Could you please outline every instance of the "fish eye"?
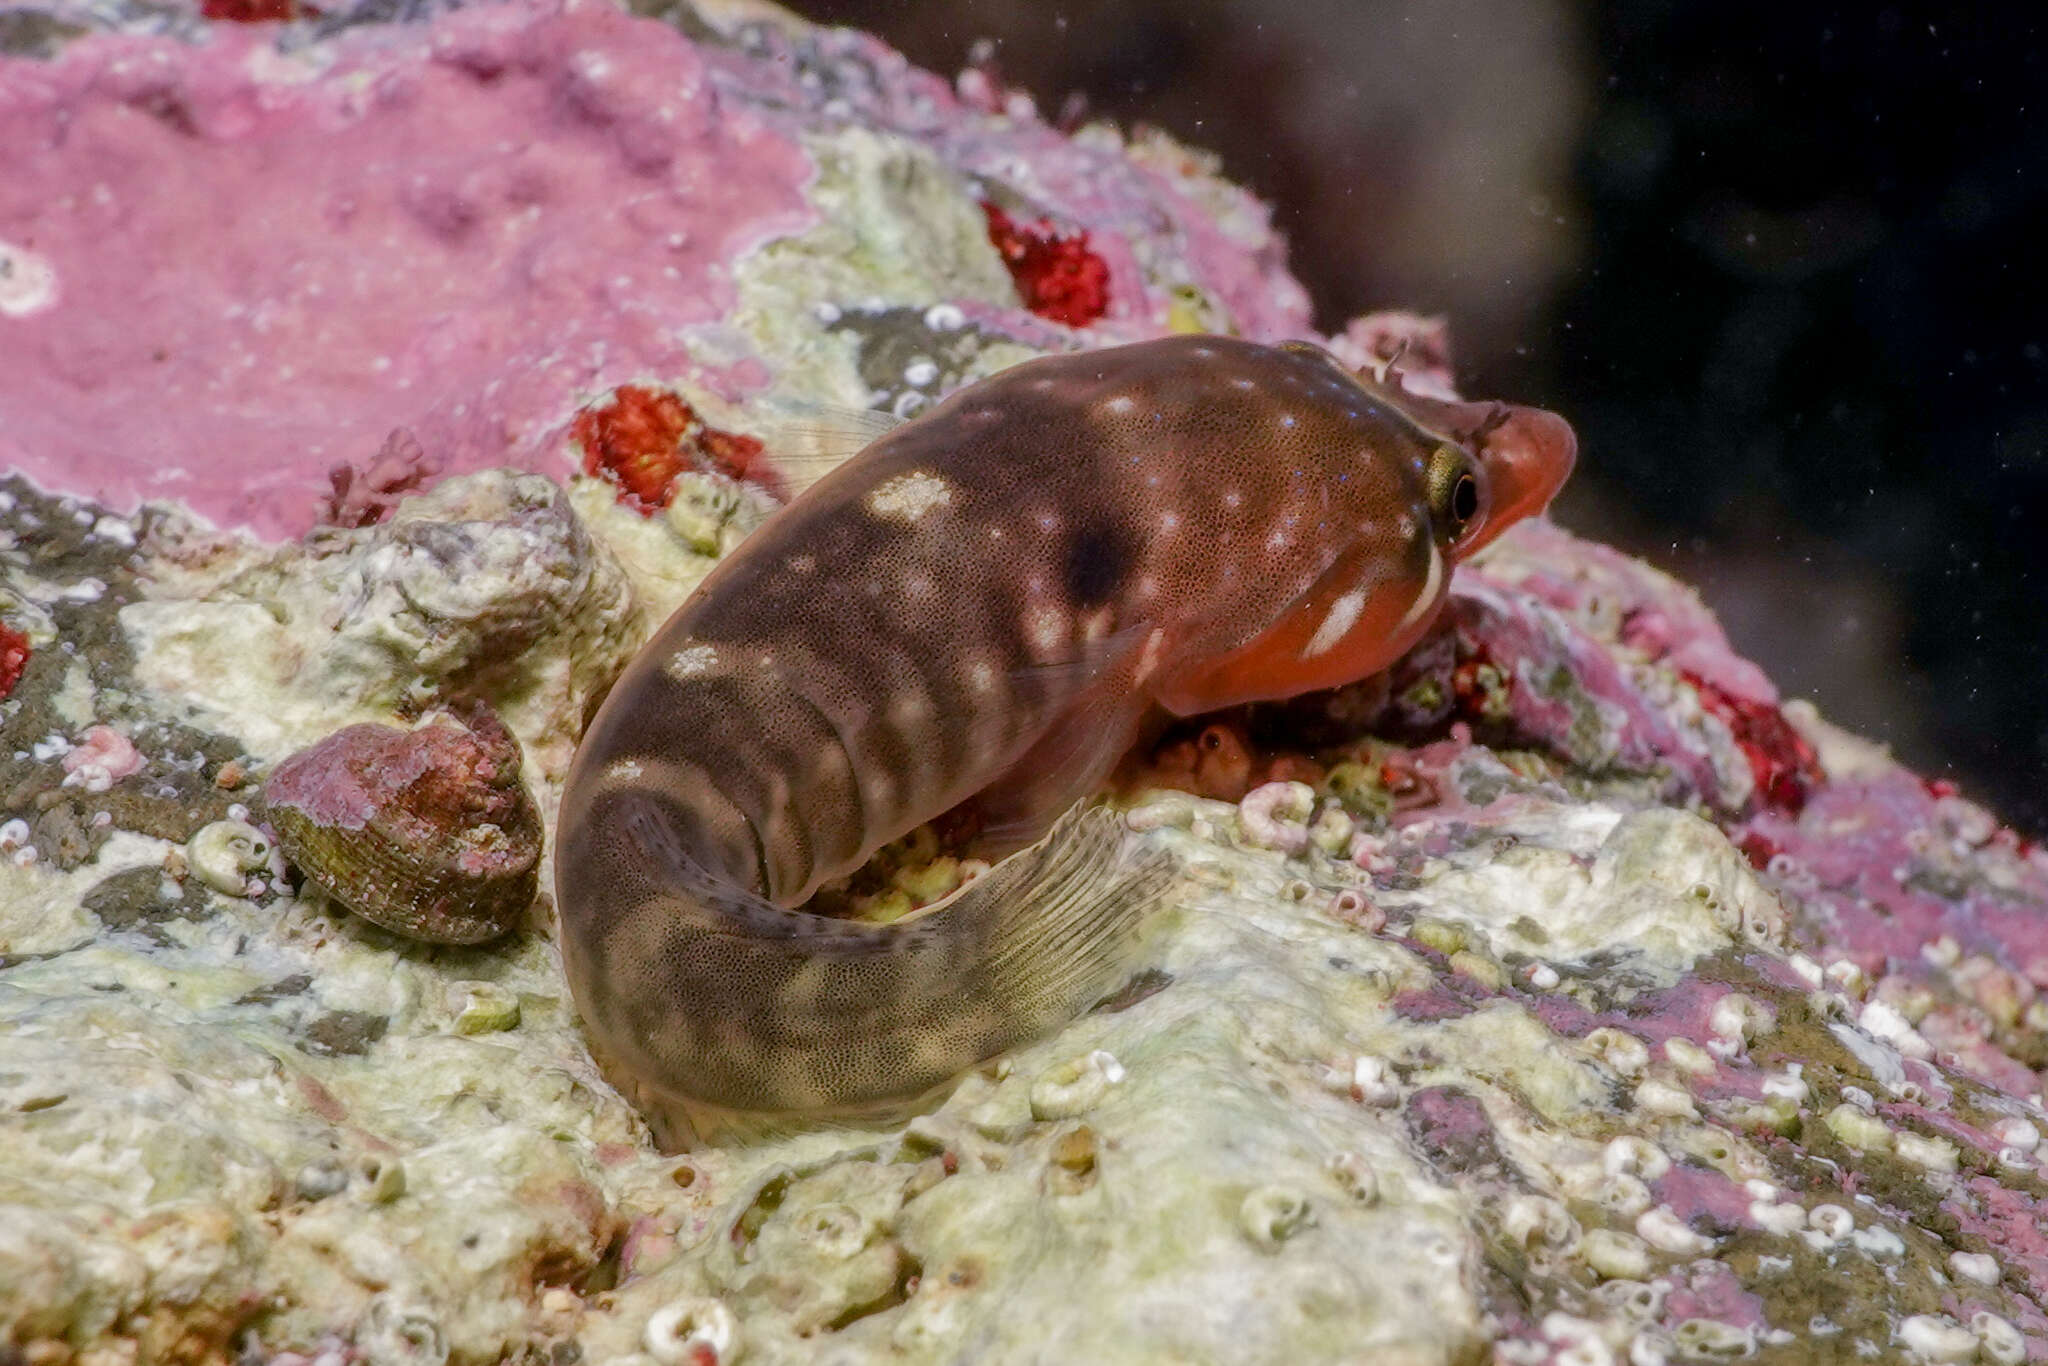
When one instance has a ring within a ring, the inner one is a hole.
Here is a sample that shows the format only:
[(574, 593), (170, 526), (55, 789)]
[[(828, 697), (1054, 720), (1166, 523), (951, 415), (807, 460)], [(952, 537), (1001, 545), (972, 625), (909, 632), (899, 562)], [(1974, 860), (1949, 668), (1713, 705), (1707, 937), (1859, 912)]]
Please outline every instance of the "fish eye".
[(1446, 444), (1436, 448), (1429, 466), (1429, 502), (1432, 518), (1447, 542), (1455, 542), (1463, 537), (1484, 512), (1484, 492), (1479, 475), (1467, 454), (1453, 445)]
[(1471, 520), (1478, 512), (1479, 497), (1477, 479), (1467, 470), (1460, 474), (1453, 488), (1450, 505), (1453, 521), (1461, 526)]

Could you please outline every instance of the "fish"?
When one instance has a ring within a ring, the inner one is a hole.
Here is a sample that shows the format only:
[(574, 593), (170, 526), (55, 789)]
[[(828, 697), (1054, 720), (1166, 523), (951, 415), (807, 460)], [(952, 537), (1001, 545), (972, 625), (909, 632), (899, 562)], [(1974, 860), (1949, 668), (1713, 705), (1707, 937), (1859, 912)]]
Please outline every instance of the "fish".
[[(1423, 635), (1446, 598), (1451, 570), (1513, 522), (1543, 510), (1571, 470), (1577, 443), (1566, 420), (1534, 407), (1449, 401), (1408, 391), (1396, 375), (1356, 374), (1315, 344), (1184, 335), (1027, 361), (972, 384), (876, 439), (800, 494), (722, 560), (622, 672), (582, 736), (560, 803), (555, 860), (560, 945), (572, 995), (602, 1069), (648, 1117), (664, 1147), (688, 1146), (746, 1116), (767, 1125), (865, 1113), (933, 1094), (977, 1064), (1053, 1029), (1105, 995), (1172, 874), (1090, 796), (1147, 723), (1346, 684), (1386, 668)], [(964, 805), (975, 811), (995, 864), (934, 909), (881, 926), (807, 913), (811, 896), (920, 824)]]

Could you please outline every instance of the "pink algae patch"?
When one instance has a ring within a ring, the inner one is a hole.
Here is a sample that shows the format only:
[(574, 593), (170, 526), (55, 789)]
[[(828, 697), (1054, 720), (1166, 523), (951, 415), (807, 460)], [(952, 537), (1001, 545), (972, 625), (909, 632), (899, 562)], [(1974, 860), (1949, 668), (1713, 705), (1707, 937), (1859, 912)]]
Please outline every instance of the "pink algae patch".
[(143, 757), (125, 734), (111, 726), (100, 724), (87, 728), (76, 745), (63, 756), (61, 763), (67, 775), (67, 783), (97, 780), (103, 783), (117, 782), (140, 771), (144, 765)]
[(425, 454), (416, 437), (403, 429), (392, 432), (374, 459), (361, 466), (341, 464), (328, 471), (332, 491), (318, 519), (324, 524), (347, 528), (360, 528), (384, 521), (402, 497), (421, 488), (438, 468)]
[(276, 538), (301, 533), (336, 505), (374, 520), (375, 509), (327, 485), (331, 467), (375, 464), (387, 435), (402, 426), (443, 474), (509, 463), (566, 474), (570, 459), (560, 434), (579, 400), (639, 375), (689, 372), (684, 331), (730, 309), (732, 263), (757, 245), (811, 221), (800, 190), (812, 171), (799, 147), (747, 117), (720, 112), (699, 52), (669, 27), (598, 6), (478, 7), (414, 29), (350, 32), (319, 48), (325, 69), (274, 53), (264, 30), (218, 27), (200, 47), (154, 38), (100, 36), (76, 42), (55, 62), (0, 58), (1, 240), (38, 255), (56, 274), (53, 302), (0, 328), (0, 464), (126, 510), (145, 497), (179, 496), (214, 520)]

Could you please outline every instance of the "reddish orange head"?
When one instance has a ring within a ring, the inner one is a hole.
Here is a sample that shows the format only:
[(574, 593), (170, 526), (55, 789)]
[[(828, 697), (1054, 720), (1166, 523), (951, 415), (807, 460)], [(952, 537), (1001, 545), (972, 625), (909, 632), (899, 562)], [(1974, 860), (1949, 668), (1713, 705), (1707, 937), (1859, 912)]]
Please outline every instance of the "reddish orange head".
[(1383, 382), (1364, 375), (1359, 382), (1430, 430), (1444, 436), (1479, 462), (1475, 516), (1452, 548), (1452, 559), (1465, 560), (1515, 522), (1543, 511), (1565, 483), (1575, 464), (1576, 436), (1564, 418), (1545, 410), (1498, 402), (1448, 401), (1413, 392), (1403, 387), (1396, 371)]

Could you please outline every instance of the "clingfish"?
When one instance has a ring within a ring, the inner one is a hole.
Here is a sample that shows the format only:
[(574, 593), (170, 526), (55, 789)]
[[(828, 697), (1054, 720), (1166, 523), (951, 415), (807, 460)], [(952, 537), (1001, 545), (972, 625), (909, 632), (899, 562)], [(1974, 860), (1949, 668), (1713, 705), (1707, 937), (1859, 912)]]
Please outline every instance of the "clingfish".
[[(794, 500), (720, 564), (627, 667), (583, 737), (561, 804), (556, 861), (563, 959), (596, 1055), (672, 1145), (735, 1116), (803, 1121), (916, 1097), (1078, 1013), (1106, 992), (1165, 876), (1155, 857), (1133, 855), (1116, 816), (1086, 801), (1150, 716), (1185, 715), (1336, 686), (1385, 668), (1419, 639), (1444, 601), (1452, 566), (1549, 501), (1572, 467), (1576, 441), (1564, 420), (1535, 408), (1435, 401), (1351, 372), (1316, 346), (1188, 336), (1029, 361), (969, 387), (876, 440)], [(812, 894), (923, 822), (970, 801), (1004, 858), (936, 909), (886, 926), (826, 918), (801, 909)]]

